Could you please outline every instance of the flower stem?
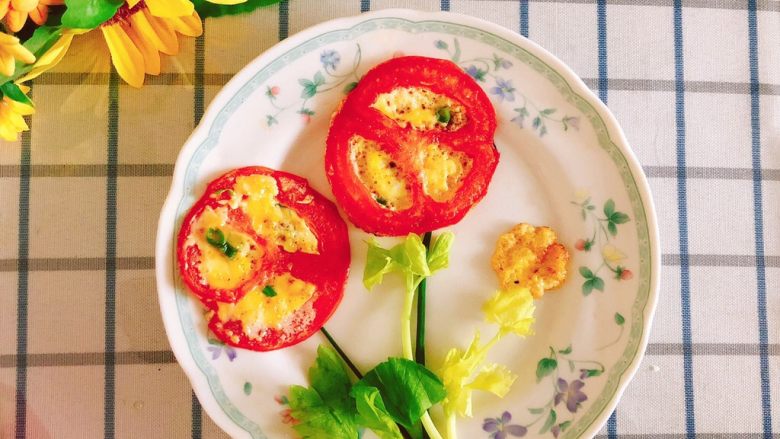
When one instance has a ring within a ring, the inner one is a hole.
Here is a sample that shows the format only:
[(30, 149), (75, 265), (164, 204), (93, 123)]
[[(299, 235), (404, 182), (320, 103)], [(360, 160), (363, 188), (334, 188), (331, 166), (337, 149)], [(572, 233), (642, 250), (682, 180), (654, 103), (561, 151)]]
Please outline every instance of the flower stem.
[(329, 342), (341, 357), (343, 360), (358, 379), (362, 379), (364, 377), (359, 370), (349, 358), (326, 329), (324, 326), (319, 329), (325, 336)]
[(449, 439), (457, 439), (457, 433), (456, 416), (454, 412), (447, 415), (447, 427), (446, 425), (447, 437)]
[[(425, 324), (426, 318), (426, 291), (427, 283), (425, 278), (423, 278), (418, 285), (416, 335), (416, 340), (415, 359), (420, 365), (425, 365), (425, 334), (426, 328)], [(426, 232), (423, 237), (423, 243), (426, 249), (426, 255), (429, 250), (432, 237), (432, 232)]]

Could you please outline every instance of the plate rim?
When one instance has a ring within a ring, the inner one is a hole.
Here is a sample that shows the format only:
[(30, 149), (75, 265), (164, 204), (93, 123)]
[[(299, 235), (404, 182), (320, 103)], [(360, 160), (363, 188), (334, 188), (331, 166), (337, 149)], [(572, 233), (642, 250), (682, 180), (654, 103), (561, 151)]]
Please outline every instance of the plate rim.
[[(598, 432), (618, 403), (638, 369), (644, 356), (659, 296), (660, 262), (660, 244), (656, 213), (648, 181), (617, 120), (606, 106), (572, 69), (555, 56), (534, 42), (496, 23), (462, 14), (450, 12), (429, 12), (406, 9), (384, 9), (353, 16), (332, 19), (307, 28), (274, 45), (254, 58), (223, 86), (208, 106), (199, 123), (180, 150), (175, 163), (171, 186), (163, 204), (158, 222), (155, 250), (155, 274), (159, 303), (166, 334), (174, 355), (206, 412), (220, 428), (235, 437), (251, 434), (231, 420), (216, 400), (204, 374), (189, 350), (182, 329), (170, 327), (175, 323), (180, 324), (179, 318), (166, 317), (166, 303), (176, 298), (166, 297), (176, 287), (170, 281), (170, 267), (161, 262), (171, 257), (171, 237), (178, 224), (175, 207), (185, 195), (183, 173), (187, 172), (187, 164), (203, 141), (207, 139), (219, 114), (235, 95), (257, 72), (284, 53), (328, 31), (350, 29), (366, 21), (381, 18), (396, 18), (413, 22), (439, 21), (454, 25), (469, 26), (492, 34), (527, 51), (545, 63), (562, 78), (574, 94), (578, 95), (590, 105), (604, 124), (609, 141), (614, 144), (625, 160), (639, 196), (639, 202), (644, 210), (650, 256), (648, 296), (641, 314), (643, 318), (642, 333), (631, 361), (619, 376), (615, 392), (603, 408), (584, 429), (581, 436), (590, 437)], [(260, 431), (255, 437), (266, 437)]]

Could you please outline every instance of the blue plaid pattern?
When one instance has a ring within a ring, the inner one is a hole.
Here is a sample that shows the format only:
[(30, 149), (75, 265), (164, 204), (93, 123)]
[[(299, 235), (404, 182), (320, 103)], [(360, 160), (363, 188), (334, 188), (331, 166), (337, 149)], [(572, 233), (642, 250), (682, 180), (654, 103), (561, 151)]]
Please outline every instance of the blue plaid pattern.
[(322, 20), (390, 7), (456, 11), (494, 21), (543, 45), (569, 64), (615, 113), (650, 180), (659, 218), (664, 266), (660, 302), (644, 363), (599, 437), (739, 437), (772, 438), (780, 435), (780, 141), (780, 0), (344, 0), (325, 2), (286, 0), (246, 16), (207, 20), (203, 36), (188, 43), (141, 92), (129, 89), (103, 64), (86, 74), (75, 61), (37, 79), (33, 89), (39, 109), (19, 142), (0, 144), (0, 286), (0, 436), (12, 430), (14, 437), (225, 438), (203, 412), (168, 347), (157, 306), (154, 283), (153, 228), (170, 180), (176, 153), (216, 92), (241, 66), (275, 42)]

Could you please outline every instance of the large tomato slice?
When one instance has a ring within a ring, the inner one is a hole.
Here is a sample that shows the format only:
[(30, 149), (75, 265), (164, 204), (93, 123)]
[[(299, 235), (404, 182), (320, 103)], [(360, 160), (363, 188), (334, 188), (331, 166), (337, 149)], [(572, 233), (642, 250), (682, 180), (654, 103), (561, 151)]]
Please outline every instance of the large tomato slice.
[(183, 281), (211, 312), (209, 327), (219, 339), (231, 345), (261, 351), (277, 349), (297, 343), (309, 337), (327, 321), (342, 298), (350, 261), (350, 255), (347, 229), (334, 204), (310, 187), (305, 179), (291, 174), (262, 167), (247, 167), (231, 171), (210, 183), (203, 195), (185, 217), (178, 236), (177, 250), (179, 267)]
[(495, 112), (487, 96), (471, 77), (450, 61), (416, 56), (394, 58), (377, 66), (364, 76), (333, 117), (328, 137), (325, 162), (327, 176), (337, 201), (354, 224), (371, 233), (394, 236), (430, 231), (458, 222), (474, 204), (484, 197), (500, 156), (493, 143), (496, 126)]

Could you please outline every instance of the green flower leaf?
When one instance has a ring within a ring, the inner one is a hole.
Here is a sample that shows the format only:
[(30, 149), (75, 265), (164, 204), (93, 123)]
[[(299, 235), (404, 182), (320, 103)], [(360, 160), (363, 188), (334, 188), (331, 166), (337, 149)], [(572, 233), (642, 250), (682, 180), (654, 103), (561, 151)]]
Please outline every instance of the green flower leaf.
[(550, 411), (546, 420), (539, 432), (539, 434), (543, 434), (547, 433), (556, 422), (557, 418), (557, 414), (556, 414), (555, 410), (550, 410)]
[[(40, 26), (33, 32), (32, 36), (23, 43), (23, 46), (29, 50), (37, 59), (47, 52), (59, 39), (62, 35), (62, 26)], [(15, 63), (14, 75), (8, 76), (0, 75), (0, 84), (2, 84), (20, 78), (32, 70), (35, 64), (27, 64), (17, 60)]]
[(617, 224), (622, 224), (628, 222), (630, 218), (627, 214), (620, 212), (615, 212), (609, 217), (609, 221), (614, 223)]
[(604, 290), (605, 284), (602, 278), (595, 276), (591, 281), (593, 284), (593, 288), (599, 291), (603, 292)]
[(625, 318), (619, 313), (615, 313), (614, 318), (615, 323), (620, 326), (624, 325), (625, 321)]
[(572, 345), (570, 344), (564, 349), (558, 351), (558, 353), (565, 355), (567, 355), (571, 353), (572, 351)]
[(324, 76), (321, 71), (317, 71), (314, 76), (314, 81), (313, 79), (314, 84), (318, 86), (324, 84), (325, 80)]
[(617, 228), (615, 223), (611, 221), (609, 221), (607, 227), (609, 231), (612, 236), (616, 236), (617, 234)]
[(571, 419), (570, 421), (566, 421), (559, 424), (559, 428), (561, 432), (563, 432), (568, 428), (569, 428), (572, 423)]
[(428, 409), (443, 400), (446, 396), (446, 391), (442, 382), (435, 374), (423, 366), (413, 361), (400, 358), (390, 358), (367, 373), (355, 386), (376, 387), (382, 397), (383, 402), (390, 417), (396, 422), (410, 429), (414, 426)]
[(549, 115), (555, 113), (556, 109), (554, 108), (548, 108), (541, 111), (540, 114), (545, 115)]
[(586, 279), (590, 279), (594, 277), (594, 274), (588, 267), (582, 266), (579, 268), (579, 274)]
[(243, 393), (248, 396), (252, 393), (252, 389), (253, 387), (251, 383), (249, 382), (245, 382), (243, 388)]
[(553, 358), (549, 358), (545, 357), (538, 362), (536, 372), (537, 382), (541, 381), (545, 377), (549, 375), (556, 369), (558, 365), (557, 360)]
[(598, 369), (585, 369), (584, 372), (586, 377), (595, 377), (600, 376), (603, 372), (602, 370)]
[(582, 293), (584, 296), (588, 296), (592, 292), (593, 288), (593, 280), (591, 279), (587, 279), (582, 285)]
[(605, 203), (603, 209), (604, 215), (608, 218), (612, 216), (612, 215), (615, 211), (615, 204), (613, 200), (612, 199), (608, 199)]
[(575, 369), (575, 365), (574, 361), (570, 360), (568, 360), (568, 364), (569, 366), (570, 372), (573, 372)]
[(540, 414), (544, 412), (544, 408), (529, 408), (528, 410), (530, 414)]
[(346, 94), (350, 92), (356, 88), (358, 84), (358, 82), (354, 82), (354, 81), (349, 83), (344, 87), (343, 92)]
[(21, 103), (29, 105), (33, 105), (32, 101), (24, 94), (18, 85), (10, 81), (0, 86), (0, 91), (3, 96), (7, 96), (8, 98)]
[(246, 2), (234, 5), (222, 5), (211, 3), (206, 0), (193, 0), (196, 10), (201, 17), (201, 18), (214, 17), (239, 14), (252, 11), (258, 8), (278, 3), (281, 0), (247, 0)]

